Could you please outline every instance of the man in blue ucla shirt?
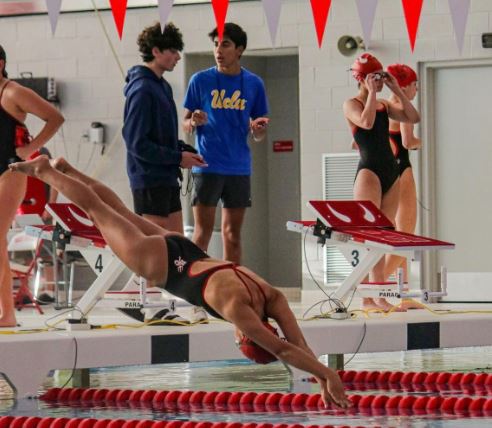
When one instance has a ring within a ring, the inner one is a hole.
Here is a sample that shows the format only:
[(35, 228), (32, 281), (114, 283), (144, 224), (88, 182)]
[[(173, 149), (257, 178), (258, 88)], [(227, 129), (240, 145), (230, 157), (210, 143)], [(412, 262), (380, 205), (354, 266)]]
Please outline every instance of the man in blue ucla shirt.
[(215, 67), (196, 73), (191, 77), (184, 102), (185, 112), (183, 123), (184, 131), (190, 133), (196, 130), (196, 145), (199, 153), (203, 156), (206, 167), (194, 167), (194, 188), (192, 201), (195, 224), (193, 240), (201, 248), (206, 251), (212, 234), (217, 203), (222, 199), (222, 231), (224, 246), (224, 259), (240, 263), (241, 255), (240, 233), (246, 209), (251, 205), (251, 155), (248, 142), (250, 132), (256, 142), (264, 139), (269, 119), (264, 117), (268, 112), (267, 100), (263, 82), (258, 76), (240, 66), (240, 58), (247, 46), (247, 35), (240, 26), (232, 23), (225, 23), (223, 37), (219, 40), (217, 27), (209, 35), (214, 44)]

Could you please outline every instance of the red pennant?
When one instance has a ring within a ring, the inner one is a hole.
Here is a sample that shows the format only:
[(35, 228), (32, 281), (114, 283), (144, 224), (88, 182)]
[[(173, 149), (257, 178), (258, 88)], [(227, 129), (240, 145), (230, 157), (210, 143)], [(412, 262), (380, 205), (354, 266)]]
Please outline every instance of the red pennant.
[(221, 40), (223, 36), (224, 26), (225, 21), (229, 4), (229, 0), (212, 0), (212, 4), (216, 21), (218, 33), (219, 40)]
[(415, 42), (423, 3), (423, 0), (402, 0), (402, 3), (404, 11), (407, 28), (410, 40), (411, 47), (412, 53), (414, 50)]
[(122, 36), (127, 7), (127, 0), (110, 0), (110, 4), (112, 9), (113, 16), (118, 32), (121, 41)]
[(319, 47), (321, 48), (324, 33), (329, 12), (331, 4), (331, 0), (311, 0), (311, 4), (316, 30), (318, 41)]

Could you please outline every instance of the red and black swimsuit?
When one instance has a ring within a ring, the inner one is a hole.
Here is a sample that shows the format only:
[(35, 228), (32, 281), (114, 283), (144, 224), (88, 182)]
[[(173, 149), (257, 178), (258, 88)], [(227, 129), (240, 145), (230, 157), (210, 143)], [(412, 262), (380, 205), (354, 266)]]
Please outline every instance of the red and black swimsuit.
[[(379, 179), (383, 195), (390, 189), (399, 176), (399, 172), (398, 165), (391, 149), (389, 138), (389, 120), (386, 105), (384, 108), (376, 111), (376, 116), (374, 124), (371, 129), (365, 129), (355, 126), (352, 131), (354, 139), (358, 146), (360, 154), (360, 158), (357, 173), (363, 169), (367, 169), (373, 172)], [(364, 105), (359, 99), (354, 99), (357, 101)]]
[(252, 298), (252, 293), (247, 284), (246, 279), (253, 281), (258, 287), (266, 302), (266, 297), (262, 288), (253, 278), (244, 272), (238, 269), (238, 265), (226, 262), (223, 264), (214, 266), (197, 274), (190, 274), (191, 268), (194, 262), (210, 258), (207, 254), (187, 238), (179, 235), (167, 235), (165, 238), (168, 250), (168, 275), (166, 284), (163, 288), (170, 293), (185, 300), (193, 305), (202, 307), (213, 316), (222, 319), (224, 318), (209, 306), (204, 297), (205, 292), (209, 279), (215, 272), (226, 269), (232, 269), (237, 276), (244, 285)]
[(406, 169), (410, 167), (411, 169), (411, 165), (409, 157), (409, 151), (403, 145), (402, 140), (402, 136), (401, 131), (390, 131), (390, 140), (393, 144), (393, 146), (396, 151), (394, 155), (398, 164), (400, 177)]
[(0, 90), (0, 175), (4, 173), (8, 168), (8, 164), (22, 160), (16, 156), (16, 131), (19, 126), (25, 128), (25, 125), (17, 120), (4, 109), (1, 104), (2, 95), (6, 87), (11, 81), (7, 81)]

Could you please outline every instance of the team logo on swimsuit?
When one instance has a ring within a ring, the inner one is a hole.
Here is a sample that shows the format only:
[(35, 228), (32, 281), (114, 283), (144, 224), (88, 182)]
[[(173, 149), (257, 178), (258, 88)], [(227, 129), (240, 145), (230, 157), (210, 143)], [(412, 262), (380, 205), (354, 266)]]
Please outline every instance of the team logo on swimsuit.
[(178, 259), (174, 261), (175, 266), (176, 266), (179, 273), (182, 273), (184, 269), (184, 266), (188, 263), (179, 256), (179, 258)]

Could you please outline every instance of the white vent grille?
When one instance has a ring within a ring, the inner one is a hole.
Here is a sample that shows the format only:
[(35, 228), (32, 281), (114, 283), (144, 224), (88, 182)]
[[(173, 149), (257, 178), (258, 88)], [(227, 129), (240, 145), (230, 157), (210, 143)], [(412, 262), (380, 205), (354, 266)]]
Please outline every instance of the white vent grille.
[[(354, 153), (332, 154), (323, 154), (323, 200), (353, 200), (353, 185), (355, 178), (359, 158), (359, 154), (355, 152)], [(339, 283), (351, 272), (352, 268), (343, 255), (335, 246), (327, 245), (324, 251), (324, 281), (327, 286), (335, 283)]]

